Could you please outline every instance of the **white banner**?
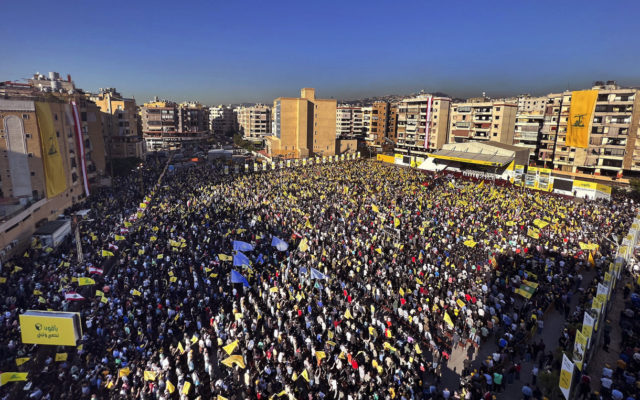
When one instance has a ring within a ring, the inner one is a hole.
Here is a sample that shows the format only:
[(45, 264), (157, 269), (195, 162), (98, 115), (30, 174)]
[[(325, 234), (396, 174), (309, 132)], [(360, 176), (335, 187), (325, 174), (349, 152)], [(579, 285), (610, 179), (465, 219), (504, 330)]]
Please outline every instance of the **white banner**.
[(568, 357), (563, 353), (562, 369), (560, 374), (559, 385), (561, 391), (567, 400), (569, 400), (569, 396), (571, 388), (574, 365)]

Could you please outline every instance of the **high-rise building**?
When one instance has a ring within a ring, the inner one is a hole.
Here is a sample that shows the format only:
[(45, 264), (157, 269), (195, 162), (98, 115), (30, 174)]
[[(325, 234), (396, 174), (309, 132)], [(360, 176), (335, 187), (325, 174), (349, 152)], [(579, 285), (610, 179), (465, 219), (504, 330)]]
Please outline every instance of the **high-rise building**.
[(143, 158), (145, 153), (144, 142), (141, 135), (138, 131), (137, 110), (135, 99), (125, 98), (114, 88), (101, 89), (98, 94), (88, 94), (89, 100), (94, 101), (101, 111), (101, 115), (105, 132), (104, 139), (107, 146), (107, 157), (116, 158), (127, 158), (132, 157), (139, 158)]
[(598, 82), (591, 88), (598, 91), (589, 132), (590, 132), (588, 148), (580, 148), (566, 146), (567, 122), (570, 116), (572, 92), (568, 91), (557, 94), (550, 94), (545, 115), (545, 120), (541, 136), (538, 161), (549, 167), (566, 172), (610, 176), (622, 176), (625, 171), (640, 171), (640, 150), (636, 144), (640, 120), (640, 98), (638, 89), (620, 87), (614, 81)]
[(428, 95), (421, 95), (417, 97), (405, 99), (400, 102), (397, 107), (396, 142), (396, 152), (423, 155), (431, 151), (441, 148), (447, 141), (448, 124), (451, 99), (444, 97), (436, 97)]
[(237, 131), (237, 119), (236, 114), (232, 108), (227, 106), (220, 105), (209, 108), (209, 129), (211, 133), (218, 135), (230, 135)]
[(102, 120), (99, 116), (100, 111), (96, 104), (88, 100), (83, 92), (75, 87), (69, 76), (64, 82), (57, 73), (50, 73), (51, 80), (39, 74), (28, 84), (6, 82), (0, 84), (0, 151), (6, 156), (0, 158), (0, 239), (0, 260), (6, 259), (26, 242), (39, 224), (44, 221), (54, 219), (72, 205), (82, 201), (90, 192), (92, 186), (98, 185), (104, 172), (105, 162)]
[(268, 106), (259, 104), (249, 107), (239, 107), (236, 111), (239, 132), (245, 140), (249, 140), (259, 142), (263, 141), (265, 136), (269, 135), (271, 131), (271, 108)]
[(332, 99), (315, 99), (315, 89), (309, 88), (302, 88), (300, 98), (275, 98), (272, 113), (272, 134), (266, 137), (267, 151), (270, 156), (288, 158), (304, 158), (314, 156), (327, 156), (335, 154), (336, 138), (336, 117), (337, 101)]
[(500, 100), (486, 101), (460, 103), (453, 104), (450, 121), (450, 128), (449, 143), (459, 143), (471, 140), (484, 141), (492, 141), (510, 145), (513, 144), (515, 127), (516, 112), (518, 107), (516, 103), (511, 103)]
[(537, 160), (538, 141), (540, 137), (544, 123), (544, 112), (535, 111), (516, 113), (515, 129), (513, 143), (516, 147), (524, 147), (530, 149), (529, 158), (530, 156), (529, 164), (535, 164)]
[(361, 107), (345, 104), (337, 107), (336, 116), (336, 138), (360, 138), (363, 134), (363, 112)]

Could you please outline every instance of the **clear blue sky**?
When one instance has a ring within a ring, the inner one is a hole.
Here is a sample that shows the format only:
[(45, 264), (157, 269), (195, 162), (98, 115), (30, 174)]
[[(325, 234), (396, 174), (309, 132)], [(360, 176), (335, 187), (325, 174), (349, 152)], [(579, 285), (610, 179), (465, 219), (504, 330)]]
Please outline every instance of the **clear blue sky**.
[(218, 103), (271, 101), (277, 96), (297, 96), (300, 87), (315, 87), (319, 97), (345, 99), (369, 95), (402, 94), (423, 90), (446, 92), (454, 96), (478, 96), (483, 90), (493, 97), (523, 93), (544, 94), (554, 90), (586, 88), (595, 80), (617, 80), (620, 84), (640, 86), (640, 2), (636, 0), (433, 1), (308, 1), (145, 1), (106, 2), (82, 1), (6, 1), (2, 2), (0, 80), (18, 80), (38, 72), (57, 71), (64, 75), (70, 72), (77, 86), (90, 91), (103, 87), (116, 87), (126, 96), (135, 96), (139, 103), (155, 95), (180, 101), (194, 98), (208, 104)]

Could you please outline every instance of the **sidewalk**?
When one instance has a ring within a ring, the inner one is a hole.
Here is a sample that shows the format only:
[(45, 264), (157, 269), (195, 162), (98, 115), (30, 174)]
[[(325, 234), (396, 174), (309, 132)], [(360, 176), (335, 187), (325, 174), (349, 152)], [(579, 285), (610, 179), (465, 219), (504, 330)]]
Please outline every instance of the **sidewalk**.
[[(491, 335), (483, 345), (468, 358), (469, 345), (465, 348), (460, 347), (453, 351), (448, 364), (448, 369), (457, 371), (458, 375), (462, 371), (464, 359), (472, 358), (472, 367), (476, 367), (480, 365), (481, 361), (498, 349), (495, 336)], [(542, 334), (537, 333), (533, 336), (532, 340), (536, 342), (542, 338), (546, 346), (545, 352), (552, 351), (558, 346), (558, 339), (560, 338), (565, 321), (563, 313), (559, 312), (552, 307), (544, 319), (544, 328)], [(527, 362), (520, 360), (521, 364), (521, 380), (507, 385), (502, 393), (495, 393), (496, 399), (513, 400), (522, 399), (522, 385), (526, 383), (531, 383), (531, 374), (534, 364), (534, 360)], [(594, 278), (596, 272), (592, 269), (582, 270), (583, 279), (581, 285), (584, 290)], [(451, 389), (459, 389), (459, 380), (456, 382), (451, 380), (451, 376), (446, 376), (446, 382), (443, 375), (443, 385), (447, 385)], [(580, 296), (574, 293), (571, 303), (571, 311), (575, 310), (578, 300)], [(615, 336), (612, 335), (612, 345), (616, 341)], [(613, 352), (613, 346), (610, 346), (610, 352)], [(620, 340), (618, 335), (617, 343)]]

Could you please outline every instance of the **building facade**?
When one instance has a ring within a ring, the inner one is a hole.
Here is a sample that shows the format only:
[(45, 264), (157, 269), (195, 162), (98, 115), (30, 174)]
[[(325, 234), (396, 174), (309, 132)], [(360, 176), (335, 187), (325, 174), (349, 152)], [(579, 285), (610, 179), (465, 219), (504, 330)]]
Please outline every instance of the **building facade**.
[(272, 113), (272, 134), (266, 137), (267, 151), (270, 157), (293, 158), (304, 158), (314, 156), (327, 156), (335, 154), (336, 140), (336, 117), (337, 101), (332, 99), (315, 99), (315, 89), (309, 88), (302, 88), (300, 98), (275, 98)]
[(220, 105), (209, 108), (209, 128), (210, 132), (216, 135), (231, 135), (237, 131), (237, 118), (233, 108), (221, 105)]
[[(62, 214), (66, 208), (84, 200), (93, 185), (97, 185), (104, 172), (105, 159), (102, 122), (97, 105), (86, 98), (85, 94), (71, 86), (57, 91), (51, 91), (52, 84), (42, 84), (47, 80), (39, 75), (36, 84), (0, 83), (0, 152), (5, 156), (0, 158), (0, 261), (8, 258), (29, 240), (36, 227)], [(69, 77), (66, 83), (73, 85)], [(60, 82), (54, 86), (64, 86)]]
[(625, 171), (640, 171), (640, 153), (637, 148), (637, 140), (640, 118), (640, 98), (638, 89), (620, 87), (613, 80), (606, 83), (598, 82), (591, 88), (598, 91), (592, 122), (590, 120), (590, 134), (588, 148), (580, 148), (566, 146), (567, 123), (570, 113), (572, 92), (566, 91), (562, 93), (549, 95), (549, 102), (546, 109), (544, 125), (542, 131), (538, 160), (546, 166), (562, 171), (575, 173), (621, 177)]
[(127, 158), (132, 157), (139, 158), (143, 158), (145, 154), (144, 142), (141, 135), (138, 131), (137, 110), (135, 99), (125, 98), (114, 88), (101, 89), (98, 94), (89, 94), (88, 97), (92, 101), (100, 108), (103, 125), (105, 131), (104, 138), (107, 150), (107, 157), (116, 158)]
[(499, 100), (495, 101), (487, 101), (460, 103), (453, 104), (451, 113), (449, 143), (460, 143), (471, 140), (482, 141), (492, 141), (507, 144), (513, 144), (517, 109), (517, 104)]
[(208, 124), (208, 117), (203, 106), (195, 103), (180, 106), (173, 102), (164, 100), (160, 102), (157, 98), (153, 101), (145, 104), (139, 110), (146, 150), (151, 151), (172, 150), (184, 148), (194, 148), (206, 143), (208, 135), (205, 129)]
[(238, 130), (244, 139), (259, 142), (263, 141), (265, 137), (271, 133), (271, 108), (268, 106), (259, 104), (251, 107), (243, 107), (236, 109), (236, 112), (238, 124)]
[(337, 107), (336, 114), (336, 138), (359, 138), (363, 136), (364, 129), (363, 126), (363, 108), (346, 104)]
[(394, 135), (390, 132), (389, 137), (395, 136), (396, 150), (400, 153), (424, 155), (431, 151), (442, 148), (447, 141), (447, 137), (451, 99), (443, 97), (436, 97), (428, 95), (421, 95), (417, 97), (402, 100), (397, 106), (397, 121)]

